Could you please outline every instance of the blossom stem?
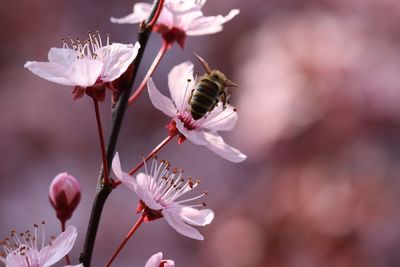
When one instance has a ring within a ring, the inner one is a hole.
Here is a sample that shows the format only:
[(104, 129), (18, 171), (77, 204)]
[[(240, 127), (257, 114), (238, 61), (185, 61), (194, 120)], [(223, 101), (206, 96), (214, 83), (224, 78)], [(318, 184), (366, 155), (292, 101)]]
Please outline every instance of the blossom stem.
[(168, 143), (176, 136), (170, 136), (170, 135), (167, 137), (155, 148), (138, 164), (133, 168), (130, 170), (129, 175), (132, 175), (140, 169), (144, 164), (146, 162), (156, 154)]
[(156, 23), (159, 17), (162, 10), (164, 4), (164, 0), (159, 0), (161, 1), (155, 2), (155, 7), (156, 7), (155, 11), (153, 6), (153, 14), (149, 16), (152, 17), (149, 21), (148, 23), (147, 21), (147, 26), (152, 28)]
[[(135, 79), (149, 38), (152, 30), (152, 27), (142, 23), (139, 28), (137, 39), (140, 45), (140, 48), (136, 57), (127, 70), (119, 79), (121, 82), (118, 87), (121, 91), (121, 94), (115, 106), (112, 110), (112, 121), (111, 132), (107, 142), (106, 153), (108, 166), (110, 166), (113, 157), (115, 153), (116, 145), (124, 116), (128, 102), (129, 97), (131, 93), (131, 89)], [(109, 195), (115, 187), (111, 184), (113, 183), (104, 184), (104, 169), (100, 174), (97, 185), (97, 192), (93, 202), (84, 244), (83, 250), (80, 256), (80, 262), (86, 267), (90, 267), (93, 250), (102, 212), (105, 203)], [(156, 0), (152, 11), (147, 21), (148, 22), (152, 21), (156, 14), (156, 10), (163, 4), (163, 0)]]
[[(177, 135), (170, 135), (167, 137), (156, 147), (139, 163), (133, 168), (130, 170), (129, 175), (132, 175), (138, 171), (144, 164), (146, 162), (155, 155), (168, 143)], [(121, 184), (121, 181), (117, 181), (113, 183), (115, 188)]]
[[(65, 225), (66, 221), (64, 220), (62, 221), (61, 222), (61, 228), (62, 232), (65, 232), (66, 228), (66, 223)], [(71, 265), (71, 261), (70, 260), (68, 252), (65, 256), (65, 258), (67, 265)]]
[(163, 57), (168, 50), (171, 46), (165, 41), (163, 41), (160, 49), (157, 55), (149, 69), (146, 75), (139, 86), (135, 91), (131, 97), (129, 99), (128, 103), (131, 104), (136, 100), (144, 89), (148, 80), (154, 72)]
[(96, 98), (94, 97), (93, 96), (94, 110), (95, 108), (96, 119), (99, 137), (101, 151), (102, 157), (102, 161), (103, 165), (102, 168), (104, 172), (104, 184), (109, 184), (109, 171), (106, 154), (105, 144), (104, 139), (103, 132), (100, 115), (98, 102)]
[(119, 254), (122, 249), (126, 244), (130, 238), (136, 231), (144, 221), (145, 217), (145, 216), (143, 213), (141, 216), (135, 224), (128, 233), (122, 242), (114, 253), (110, 259), (106, 264), (105, 267), (109, 267)]

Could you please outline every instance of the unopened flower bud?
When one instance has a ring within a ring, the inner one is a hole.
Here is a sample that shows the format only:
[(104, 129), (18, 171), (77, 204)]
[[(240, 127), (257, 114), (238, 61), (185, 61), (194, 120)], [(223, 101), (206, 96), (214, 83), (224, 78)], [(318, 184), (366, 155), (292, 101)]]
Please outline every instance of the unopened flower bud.
[(62, 222), (64, 222), (71, 218), (73, 212), (79, 203), (81, 196), (81, 192), (79, 183), (76, 178), (72, 176), (67, 173), (59, 173), (53, 180), (50, 186), (49, 191), (49, 199), (57, 214), (57, 218)]

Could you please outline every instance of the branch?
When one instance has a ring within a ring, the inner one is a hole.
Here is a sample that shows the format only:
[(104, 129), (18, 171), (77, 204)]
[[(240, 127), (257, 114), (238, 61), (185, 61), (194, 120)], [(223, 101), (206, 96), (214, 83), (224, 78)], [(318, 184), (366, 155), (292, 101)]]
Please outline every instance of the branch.
[[(112, 126), (106, 149), (107, 162), (107, 166), (110, 166), (114, 155), (117, 142), (123, 119), (127, 106), (128, 101), (136, 75), (146, 47), (152, 28), (154, 24), (148, 24), (158, 18), (164, 0), (155, 0), (152, 11), (146, 23), (141, 23), (138, 33), (138, 40), (140, 47), (137, 56), (128, 69), (118, 80), (118, 87), (121, 91), (121, 94), (116, 105), (112, 110)], [(103, 169), (102, 169), (98, 180), (96, 197), (95, 197), (92, 208), (88, 226), (83, 250), (80, 256), (80, 262), (86, 267), (90, 267), (92, 255), (98, 228), (103, 208), (107, 198), (114, 188), (112, 183), (104, 184), (103, 181)]]

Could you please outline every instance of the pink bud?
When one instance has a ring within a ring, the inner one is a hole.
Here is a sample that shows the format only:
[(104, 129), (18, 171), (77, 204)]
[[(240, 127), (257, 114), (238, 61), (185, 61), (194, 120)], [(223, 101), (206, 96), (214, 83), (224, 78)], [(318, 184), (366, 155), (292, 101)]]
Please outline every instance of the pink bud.
[(59, 173), (53, 180), (50, 186), (49, 191), (49, 199), (57, 214), (57, 218), (62, 222), (64, 222), (70, 218), (71, 218), (73, 212), (79, 203), (81, 195), (80, 185), (76, 178), (72, 176), (67, 173)]

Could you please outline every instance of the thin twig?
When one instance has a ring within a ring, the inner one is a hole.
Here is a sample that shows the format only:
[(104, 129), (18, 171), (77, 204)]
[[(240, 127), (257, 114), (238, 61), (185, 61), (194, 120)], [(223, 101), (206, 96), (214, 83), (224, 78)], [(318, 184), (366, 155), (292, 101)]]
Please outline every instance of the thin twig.
[(99, 138), (101, 151), (102, 157), (102, 161), (103, 165), (102, 168), (104, 172), (104, 183), (105, 185), (109, 184), (109, 171), (108, 164), (106, 156), (106, 152), (102, 126), (98, 102), (96, 98), (94, 97), (93, 96), (94, 110), (95, 108), (96, 119), (98, 131)]

